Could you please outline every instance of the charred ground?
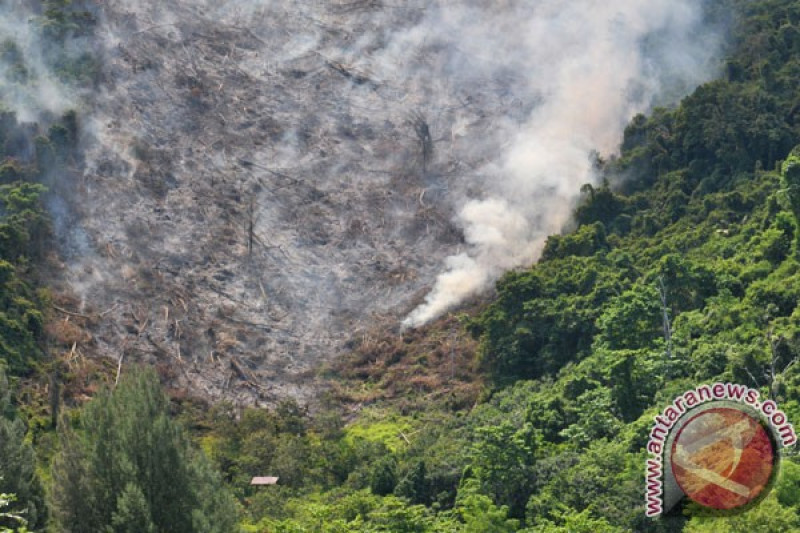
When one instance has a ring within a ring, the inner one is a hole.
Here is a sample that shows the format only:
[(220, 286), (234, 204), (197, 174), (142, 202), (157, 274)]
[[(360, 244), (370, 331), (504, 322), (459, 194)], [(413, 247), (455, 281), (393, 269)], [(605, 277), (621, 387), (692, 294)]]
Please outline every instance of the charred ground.
[[(500, 82), (472, 85), (432, 75), (454, 59), (452, 50), (435, 42), (407, 51), (407, 62), (418, 66), (416, 78), (395, 77), (379, 57), (390, 43), (387, 33), (414, 25), (422, 8), (411, 6), (389, 10), (370, 2), (261, 7), (245, 12), (182, 2), (110, 2), (105, 6), (100, 37), (104, 44), (102, 91), (85, 123), (86, 167), (70, 200), (77, 224), (62, 244), (66, 273), (60, 286), (78, 296), (73, 311), (92, 317), (90, 344), (75, 348), (126, 362), (143, 361), (172, 367), (176, 385), (208, 398), (269, 402), (286, 395), (306, 400), (316, 387), (308, 372), (342, 351), (344, 341), (362, 336), (379, 324), (395, 324), (419, 302), (445, 256), (457, 250), (463, 238), (451, 221), (454, 207), (445, 195), (461, 188), (459, 179), (490, 157), (496, 146), (489, 131), (493, 120), (516, 112)], [(483, 152), (474, 151), (476, 137), (484, 139)]]

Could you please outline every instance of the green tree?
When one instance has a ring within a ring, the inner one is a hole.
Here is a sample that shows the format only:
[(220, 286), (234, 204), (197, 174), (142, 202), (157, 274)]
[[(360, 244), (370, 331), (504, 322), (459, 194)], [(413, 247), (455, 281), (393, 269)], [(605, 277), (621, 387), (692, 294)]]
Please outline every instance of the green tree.
[(404, 533), (423, 533), (431, 531), (434, 521), (430, 511), (424, 505), (409, 505), (402, 499), (390, 495), (384, 498), (381, 506), (370, 513), (368, 523), (364, 530), (369, 532)]
[(44, 189), (38, 185), (19, 182), (11, 185), (0, 185), (0, 362), (5, 361), (11, 373), (19, 375), (29, 371), (31, 362), (41, 351), (38, 344), (43, 332), (44, 317), (42, 312), (40, 299), (25, 278), (29, 258), (37, 256), (42, 247), (47, 230), (47, 221), (38, 198)]
[(578, 420), (567, 428), (563, 430), (562, 435), (579, 446), (584, 447), (601, 438), (613, 438), (620, 429), (621, 423), (619, 419), (615, 417), (611, 395), (612, 391), (605, 387), (598, 387), (586, 391), (576, 399)]
[(8, 260), (15, 260), (22, 256), (36, 256), (41, 253), (48, 228), (47, 218), (40, 202), (40, 197), (46, 189), (43, 185), (24, 182), (18, 182), (8, 185), (0, 185), (0, 232), (0, 258)]
[(168, 401), (161, 389), (154, 370), (134, 370), (124, 377), (116, 389), (101, 392), (81, 412), (77, 430), (61, 427), (61, 448), (53, 464), (53, 504), (55, 517), (62, 531), (73, 533), (105, 531), (127, 531), (140, 526), (155, 532), (213, 532), (226, 533), (235, 530), (236, 512), (234, 501), (222, 485), (219, 475), (213, 471), (204, 455), (192, 447), (180, 426), (170, 419)]
[(588, 510), (578, 512), (567, 513), (559, 519), (560, 525), (548, 520), (543, 520), (539, 527), (529, 529), (524, 531), (534, 533), (617, 533), (622, 531), (622, 529), (611, 525), (603, 518), (597, 519), (592, 517)]
[(788, 533), (800, 530), (800, 519), (796, 507), (787, 507), (781, 506), (776, 497), (771, 494), (756, 506), (744, 513), (727, 517), (707, 517), (695, 516), (687, 524), (684, 530), (687, 533)]
[(398, 495), (409, 499), (412, 503), (419, 504), (429, 504), (431, 499), (430, 490), (430, 483), (427, 476), (425, 460), (417, 460), (407, 474), (397, 485), (395, 492)]
[[(7, 379), (1, 365), (0, 367), (0, 493), (8, 493), (16, 495), (14, 501), (6, 502), (11, 512), (20, 512), (25, 509), (25, 518), (29, 527), (33, 529), (38, 529), (44, 526), (47, 517), (44, 501), (44, 491), (35, 472), (35, 461), (33, 447), (25, 440), (26, 428), (22, 420), (14, 416)], [(9, 518), (0, 517), (0, 527), (12, 525)]]
[(128, 484), (117, 499), (117, 508), (112, 517), (113, 531), (120, 533), (155, 533), (156, 529), (152, 521), (149, 506), (141, 489), (137, 486), (133, 484)]
[(95, 504), (96, 495), (89, 472), (88, 450), (80, 435), (73, 430), (68, 423), (63, 422), (58, 425), (60, 449), (54, 460), (52, 471), (51, 509), (54, 513), (56, 521), (62, 531), (78, 533), (90, 531), (88, 524), (98, 524), (102, 518), (96, 515), (98, 510)]
[(478, 480), (470, 478), (464, 480), (459, 489), (456, 501), (456, 512), (464, 522), (463, 533), (504, 533), (516, 531), (519, 526), (518, 520), (508, 518), (508, 506), (496, 506), (488, 496), (480, 493), (480, 485)]
[[(21, 514), (4, 510), (16, 501), (16, 495), (12, 494), (0, 493), (0, 533), (27, 533), (28, 529), (24, 526), (28, 523)], [(8, 526), (2, 524), (5, 522), (9, 522), (16, 525), (13, 530)]]
[(532, 491), (533, 478), (531, 468), (534, 462), (534, 442), (533, 433), (528, 425), (518, 430), (507, 420), (496, 426), (481, 427), (477, 429), (477, 438), (472, 451), (472, 467), (484, 493), (490, 495), (496, 504), (509, 506), (512, 517), (524, 517), (525, 505)]
[(651, 286), (636, 286), (609, 302), (597, 322), (599, 333), (595, 341), (613, 350), (628, 349), (635, 349), (652, 346), (655, 341), (660, 338), (662, 332), (661, 311), (658, 294), (655, 288)]
[(626, 443), (600, 440), (592, 443), (579, 457), (577, 462), (569, 461), (555, 465), (558, 471), (549, 473), (541, 472), (549, 478), (531, 498), (527, 507), (527, 522), (536, 525), (545, 524), (548, 520), (559, 524), (567, 516), (588, 510), (593, 518), (606, 520), (609, 524), (629, 530), (640, 530), (643, 526), (634, 521), (645, 520), (642, 499), (642, 484), (641, 468), (644, 463), (642, 455), (628, 454)]
[[(796, 146), (792, 151), (788, 158), (782, 165), (782, 182), (789, 205), (796, 222), (800, 225), (800, 146)], [(798, 231), (795, 236), (796, 253), (800, 253), (800, 231)]]
[(373, 493), (377, 495), (384, 496), (393, 492), (397, 484), (397, 476), (396, 474), (397, 462), (393, 455), (388, 455), (377, 462), (371, 474), (370, 484), (370, 488)]
[(800, 508), (800, 464), (790, 460), (784, 460), (781, 464), (779, 478), (774, 489), (778, 500), (784, 507), (791, 507)]

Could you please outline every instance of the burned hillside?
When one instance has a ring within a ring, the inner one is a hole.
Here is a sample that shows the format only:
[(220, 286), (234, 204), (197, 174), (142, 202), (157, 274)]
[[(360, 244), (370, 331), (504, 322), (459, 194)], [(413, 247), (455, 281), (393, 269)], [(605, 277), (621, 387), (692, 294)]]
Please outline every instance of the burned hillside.
[[(469, 60), (442, 40), (421, 41), (419, 46), (397, 51), (396, 34), (416, 25), (424, 7), (386, 8), (375, 2), (288, 4), (225, 10), (197, 2), (109, 2), (105, 7), (99, 34), (105, 44), (101, 93), (84, 125), (86, 167), (70, 202), (78, 222), (61, 244), (66, 266), (65, 282), (81, 299), (78, 312), (94, 317), (93, 342), (86, 349), (117, 360), (158, 362), (173, 369), (176, 384), (211, 398), (272, 400), (287, 395), (303, 398), (313, 391), (312, 369), (340, 353), (343, 342), (378, 322), (395, 326), (429, 288), (444, 257), (458, 251), (463, 237), (453, 223), (453, 198), (470, 193), (463, 178), (486, 164), (499, 149), (493, 134), (497, 121), (518, 118), (527, 102), (514, 96), (514, 74), (488, 80), (460, 64)], [(391, 63), (399, 57), (407, 64), (397, 73)]]

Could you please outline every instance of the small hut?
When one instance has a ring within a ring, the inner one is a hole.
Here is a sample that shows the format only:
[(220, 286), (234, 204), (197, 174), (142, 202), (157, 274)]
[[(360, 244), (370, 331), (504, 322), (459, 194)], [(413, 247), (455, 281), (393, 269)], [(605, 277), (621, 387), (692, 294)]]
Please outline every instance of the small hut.
[(256, 486), (273, 485), (277, 484), (279, 477), (264, 476), (266, 477), (253, 477), (251, 481), (250, 485)]

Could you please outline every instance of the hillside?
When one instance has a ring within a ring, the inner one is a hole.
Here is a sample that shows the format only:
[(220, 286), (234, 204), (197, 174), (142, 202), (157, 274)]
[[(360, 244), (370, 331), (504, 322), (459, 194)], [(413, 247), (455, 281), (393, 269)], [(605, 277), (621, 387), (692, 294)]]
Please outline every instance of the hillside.
[[(423, 328), (406, 351), (385, 340), (383, 350), (360, 348), (341, 372), (357, 400), (375, 402), (345, 431), (344, 443), (358, 436), (387, 445), (394, 459), (377, 455), (370, 474), (352, 472), (342, 489), (316, 489), (313, 511), (291, 498), (285, 505), (283, 527), (312, 527), (315, 515), (346, 530), (381, 530), (388, 522), (421, 531), (457, 530), (452, 521), (476, 531), (512, 531), (525, 524), (531, 531), (790, 531), (796, 529), (797, 465), (787, 459), (775, 489), (759, 507), (732, 519), (674, 517), (656, 523), (644, 518), (643, 484), (644, 446), (653, 417), (678, 394), (702, 382), (729, 381), (745, 384), (778, 401), (791, 420), (800, 416), (796, 362), (800, 352), (798, 324), (798, 239), (792, 171), (797, 155), (788, 155), (800, 137), (796, 119), (797, 42), (794, 38), (800, 8), (794, 2), (742, 3), (737, 6), (743, 16), (732, 34), (725, 78), (701, 86), (677, 106), (634, 118), (625, 131), (621, 155), (601, 162), (606, 183), (583, 188), (574, 231), (549, 237), (536, 267), (507, 274), (497, 285), (497, 297), (487, 306), (462, 315), (455, 335), (452, 319)], [(490, 379), (477, 406), (448, 404), (457, 378), (446, 380), (445, 362), (431, 363), (463, 335), (480, 342), (472, 368), (481, 368)], [(418, 506), (400, 507), (394, 499), (351, 491), (368, 486), (373, 494), (389, 490), (375, 483), (387, 479), (395, 494)], [(429, 391), (407, 375), (410, 368), (438, 383)], [(347, 510), (358, 504), (364, 523)], [(415, 346), (430, 346), (417, 354)]]
[[(74, 181), (62, 188), (55, 226), (62, 264), (50, 283), (72, 301), (61, 307), (93, 318), (85, 327), (91, 342), (77, 342), (76, 350), (96, 358), (170, 367), (173, 385), (209, 399), (270, 406), (286, 396), (308, 403), (321, 385), (310, 378), (319, 366), (337, 359), (351, 340), (381, 327), (417, 326), (486, 291), (505, 270), (529, 264), (539, 255), (544, 238), (567, 222), (579, 185), (595, 178), (588, 151), (614, 152), (629, 116), (661, 101), (672, 101), (714, 72), (721, 24), (689, 1), (661, 2), (658, 11), (633, 3), (627, 16), (616, 20), (618, 6), (560, 9), (555, 5), (424, 2), (385, 7), (381, 2), (279, 2), (261, 6), (244, 0), (227, 3), (142, 0), (68, 3), (67, 12), (90, 14), (95, 89), (79, 98), (81, 156)], [(579, 98), (586, 83), (598, 88), (593, 98)], [(564, 47), (556, 56), (547, 47)]]
[[(794, 531), (800, 529), (800, 465), (790, 450), (768, 497), (742, 515), (705, 517), (689, 503), (657, 522), (644, 517), (645, 446), (653, 419), (675, 396), (702, 383), (739, 382), (776, 401), (792, 422), (800, 421), (800, 104), (800, 1), (719, 0), (706, 2), (700, 20), (689, 3), (669, 24), (656, 20), (666, 4), (610, 3), (595, 13), (599, 29), (622, 28), (606, 52), (642, 45), (647, 54), (609, 58), (608, 69), (636, 62), (634, 76), (609, 74), (608, 93), (627, 93), (595, 115), (580, 84), (599, 74), (581, 61), (535, 66), (551, 53), (513, 24), (515, 17), (582, 24), (593, 17), (576, 9), (522, 5), (392, 6), (378, 2), (279, 4), (187, 2), (49, 2), (4, 5), (3, 26), (30, 28), (3, 43), (0, 192), (0, 490), (0, 508), (26, 519), (30, 531), (343, 532), (439, 532)], [(709, 53), (670, 83), (634, 86), (643, 74), (674, 76), (680, 59), (661, 49), (661, 39), (683, 52), (705, 47)], [(598, 44), (586, 36), (546, 34), (561, 43)], [(490, 43), (509, 55), (491, 62), (478, 49)], [(250, 487), (252, 476), (278, 476), (276, 486)], [(476, 16), (507, 32), (471, 29)], [(526, 68), (570, 82), (536, 82)], [(462, 30), (431, 41), (429, 30), (442, 27)], [(20, 519), (0, 514), (0, 529), (17, 527)], [(708, 35), (686, 38), (701, 21)], [(527, 145), (537, 162), (522, 165)], [(610, 13), (626, 7), (629, 20)], [(452, 280), (469, 279), (454, 292)]]

